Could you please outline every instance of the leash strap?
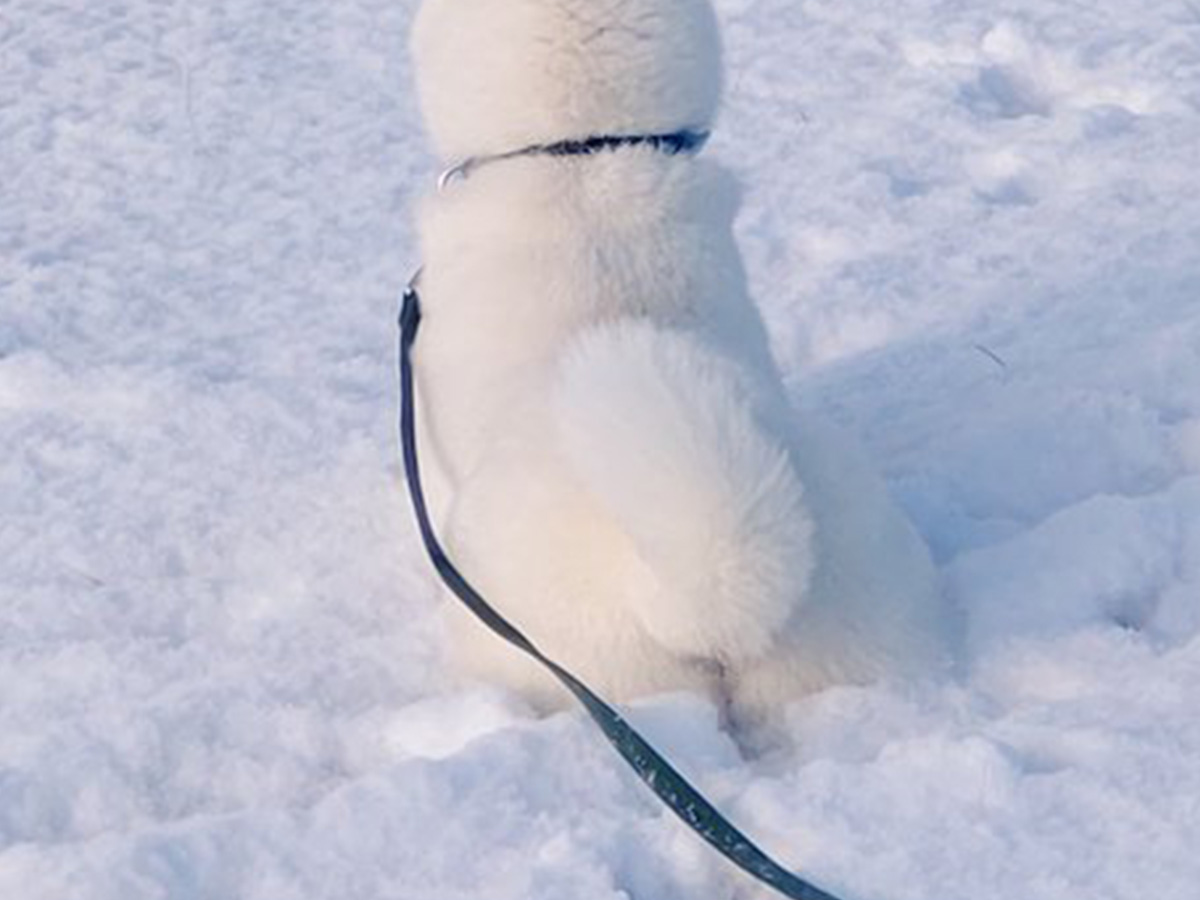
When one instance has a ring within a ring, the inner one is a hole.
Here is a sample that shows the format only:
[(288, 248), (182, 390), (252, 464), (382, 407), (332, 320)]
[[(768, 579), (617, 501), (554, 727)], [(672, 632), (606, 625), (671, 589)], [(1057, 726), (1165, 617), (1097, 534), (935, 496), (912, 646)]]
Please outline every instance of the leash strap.
[(408, 488), (425, 549), (439, 576), (454, 594), (492, 631), (542, 664), (576, 697), (615, 749), (668, 808), (727, 859), (791, 900), (838, 900), (834, 896), (814, 886), (777, 864), (731, 823), (648, 743), (626, 720), (571, 673), (544, 655), (527, 637), (501, 615), (468, 583), (443, 550), (431, 522), (421, 483), (416, 444), (415, 391), (411, 354), (421, 320), (420, 302), (416, 286), (410, 285), (404, 296), (400, 322), (400, 344), (399, 363), (401, 386), (400, 434)]

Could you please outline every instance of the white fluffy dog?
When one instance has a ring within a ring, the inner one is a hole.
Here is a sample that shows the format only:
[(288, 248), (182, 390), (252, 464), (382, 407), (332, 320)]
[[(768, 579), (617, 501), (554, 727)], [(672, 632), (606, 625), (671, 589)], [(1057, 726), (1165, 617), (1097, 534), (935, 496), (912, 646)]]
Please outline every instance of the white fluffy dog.
[[(707, 132), (715, 116), (721, 88), (720, 50), (714, 14), (707, 0), (424, 0), (414, 32), (419, 98), (438, 151), (447, 161), (476, 160), (466, 173), (428, 201), (421, 215), (424, 321), (416, 352), (422, 450), (432, 508), (451, 556), (480, 591), (542, 649), (613, 700), (675, 689), (707, 690), (738, 718), (756, 719), (788, 698), (837, 682), (860, 682), (937, 659), (942, 617), (928, 554), (857, 451), (822, 424), (790, 410), (759, 316), (750, 301), (732, 231), (738, 188), (715, 164), (652, 142), (616, 141), (587, 154), (512, 153), (565, 141)], [(556, 706), (566, 696), (532, 663), (459, 611), (451, 637), (455, 654), (470, 671), (516, 687), (543, 705)]]

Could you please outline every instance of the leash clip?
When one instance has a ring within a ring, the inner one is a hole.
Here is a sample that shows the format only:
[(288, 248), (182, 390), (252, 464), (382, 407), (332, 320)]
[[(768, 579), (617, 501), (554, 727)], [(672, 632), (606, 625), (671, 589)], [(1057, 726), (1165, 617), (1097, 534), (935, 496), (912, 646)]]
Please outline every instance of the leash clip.
[(439, 193), (444, 192), (452, 182), (460, 178), (466, 179), (477, 163), (476, 157), (470, 157), (444, 170), (440, 175), (437, 181), (437, 186)]
[(419, 267), (410, 279), (404, 292), (398, 319), (402, 340), (405, 344), (410, 346), (415, 339), (416, 333), (420, 323), (421, 315), (419, 285), (423, 271), (423, 267)]

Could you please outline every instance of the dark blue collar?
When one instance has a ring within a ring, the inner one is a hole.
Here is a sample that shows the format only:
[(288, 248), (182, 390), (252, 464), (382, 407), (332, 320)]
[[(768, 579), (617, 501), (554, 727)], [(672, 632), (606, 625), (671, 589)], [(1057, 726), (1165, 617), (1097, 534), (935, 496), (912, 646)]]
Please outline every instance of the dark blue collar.
[(440, 190), (444, 188), (456, 177), (466, 177), (477, 168), (490, 163), (526, 156), (545, 156), (558, 157), (587, 156), (628, 147), (647, 147), (671, 156), (699, 152), (710, 137), (710, 132), (685, 129), (665, 134), (609, 135), (592, 136), (580, 139), (570, 139), (552, 143), (531, 145), (517, 150), (491, 155), (471, 157), (443, 172), (438, 182)]
[(594, 136), (577, 140), (567, 140), (551, 144), (535, 145), (518, 152), (519, 155), (536, 155), (567, 156), (590, 155), (607, 150), (643, 146), (671, 155), (698, 152), (708, 140), (710, 133), (685, 130), (665, 134), (627, 135), (612, 135)]

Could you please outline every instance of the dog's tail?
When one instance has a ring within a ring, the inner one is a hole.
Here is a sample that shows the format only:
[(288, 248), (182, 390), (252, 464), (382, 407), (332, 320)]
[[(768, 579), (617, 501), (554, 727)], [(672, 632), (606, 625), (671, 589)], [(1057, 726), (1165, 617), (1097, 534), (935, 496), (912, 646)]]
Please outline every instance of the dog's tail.
[(659, 587), (655, 596), (626, 598), (635, 617), (658, 642), (679, 655), (721, 660), (754, 657), (765, 651), (780, 628), (802, 601), (813, 570), (812, 529), (801, 486), (785, 448), (764, 430), (748, 378), (693, 336), (640, 323), (622, 323), (590, 329), (564, 355), (556, 387), (554, 422), (565, 454), (584, 486), (624, 532)]

